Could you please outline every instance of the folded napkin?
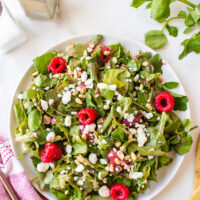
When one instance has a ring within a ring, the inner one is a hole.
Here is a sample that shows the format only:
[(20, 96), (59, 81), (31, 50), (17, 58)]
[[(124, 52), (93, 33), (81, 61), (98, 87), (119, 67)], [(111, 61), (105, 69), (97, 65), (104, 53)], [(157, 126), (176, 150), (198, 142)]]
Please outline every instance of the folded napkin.
[[(46, 198), (41, 197), (35, 190), (31, 184), (23, 168), (20, 163), (16, 158), (13, 153), (10, 145), (8, 141), (8, 140), (1, 136), (0, 137), (0, 168), (5, 175), (7, 179), (10, 183), (20, 200), (43, 200)], [(0, 180), (0, 200), (11, 200), (11, 199)]]

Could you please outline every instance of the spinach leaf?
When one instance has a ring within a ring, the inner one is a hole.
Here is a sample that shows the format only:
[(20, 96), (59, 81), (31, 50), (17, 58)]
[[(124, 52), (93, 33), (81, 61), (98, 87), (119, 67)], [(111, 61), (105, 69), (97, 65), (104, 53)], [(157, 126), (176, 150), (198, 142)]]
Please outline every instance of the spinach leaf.
[(103, 36), (99, 34), (94, 36), (93, 36), (89, 42), (89, 44), (94, 44), (95, 46), (99, 43), (100, 43), (103, 38)]
[(177, 37), (178, 35), (178, 28), (174, 26), (170, 26), (169, 23), (166, 27), (167, 31), (168, 29), (169, 35), (170, 35), (174, 37)]
[(169, 164), (172, 160), (170, 157), (166, 156), (160, 156), (162, 157), (158, 157), (158, 169), (164, 167)]
[(189, 39), (184, 40), (181, 44), (183, 47), (184, 45), (184, 50), (182, 52), (179, 56), (179, 59), (182, 59), (187, 55), (192, 52), (194, 52), (198, 54), (200, 53), (200, 32), (199, 32), (195, 34)]
[(112, 99), (115, 94), (115, 91), (107, 89), (101, 89), (101, 92), (105, 99)]
[(150, 30), (152, 31), (148, 31), (145, 35), (145, 44), (154, 49), (159, 49), (165, 46), (167, 42), (167, 39), (165, 35), (162, 31), (156, 30)]
[(42, 113), (40, 113), (37, 109), (33, 109), (28, 115), (28, 126), (31, 131), (35, 131), (40, 127), (42, 120)]
[(166, 18), (168, 18), (170, 14), (170, 10), (169, 6), (170, 2), (169, 0), (154, 0), (152, 1), (151, 12), (151, 18), (152, 18), (160, 22), (161, 21), (162, 21)]
[(179, 85), (179, 83), (177, 82), (166, 82), (164, 85), (166, 88), (171, 89), (177, 88)]
[(80, 59), (83, 55), (85, 49), (86, 50), (88, 45), (86, 44), (75, 44), (73, 46), (70, 42), (69, 45), (67, 47), (67, 55), (68, 57), (73, 56), (71, 57), (76, 58)]
[(178, 110), (183, 111), (187, 110), (188, 97), (187, 96), (184, 96), (180, 97), (174, 97), (175, 102), (174, 109), (174, 110)]
[(150, 0), (132, 0), (132, 2), (131, 6), (137, 8), (139, 7), (146, 2)]
[(40, 56), (35, 58), (34, 60), (33, 58), (33, 63), (34, 65), (41, 74), (44, 74), (48, 72), (48, 66), (53, 57), (54, 57), (56, 56), (56, 52), (48, 52)]
[(19, 123), (21, 123), (27, 118), (26, 115), (23, 105), (23, 103), (21, 102), (19, 102), (15, 104), (14, 109), (16, 117)]
[(144, 79), (149, 82), (150, 81), (154, 80), (159, 79), (159, 78), (161, 75), (161, 73), (152, 73), (152, 74), (148, 72), (145, 70), (144, 70), (140, 72), (140, 76)]

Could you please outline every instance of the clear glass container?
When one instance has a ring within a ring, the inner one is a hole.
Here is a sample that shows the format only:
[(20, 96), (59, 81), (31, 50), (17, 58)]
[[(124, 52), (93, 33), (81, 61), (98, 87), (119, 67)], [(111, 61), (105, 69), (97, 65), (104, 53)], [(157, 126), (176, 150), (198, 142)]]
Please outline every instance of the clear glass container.
[(55, 12), (58, 2), (58, 0), (19, 0), (24, 10), (27, 17), (30, 17), (35, 19), (48, 20), (54, 18)]
[(25, 33), (17, 21), (14, 19), (9, 10), (4, 2), (0, 0), (0, 53), (3, 53), (8, 52), (15, 48), (19, 46), (27, 40), (27, 37)]

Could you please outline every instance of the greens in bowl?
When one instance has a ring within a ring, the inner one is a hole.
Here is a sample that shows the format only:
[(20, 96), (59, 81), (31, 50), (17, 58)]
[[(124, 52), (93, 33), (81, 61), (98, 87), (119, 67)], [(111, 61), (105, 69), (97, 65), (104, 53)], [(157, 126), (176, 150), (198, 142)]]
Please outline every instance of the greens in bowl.
[(168, 152), (174, 151), (181, 155), (189, 152), (192, 142), (192, 138), (188, 133), (191, 129), (189, 119), (181, 120), (176, 111), (186, 111), (188, 98), (175, 93), (170, 90), (179, 86), (177, 82), (164, 82), (162, 75), (163, 62), (158, 54), (154, 55), (148, 52), (140, 52), (134, 56), (119, 43), (107, 46), (102, 44), (103, 36), (97, 35), (85, 44), (68, 43), (64, 52), (52, 51), (32, 60), (36, 70), (32, 73), (33, 83), (27, 90), (17, 95), (19, 99), (14, 108), (19, 124), (15, 131), (17, 141), (23, 143), (24, 153), (31, 152), (31, 158), (38, 175), (37, 179), (41, 189), (50, 189), (57, 199), (82, 200), (106, 200), (113, 199), (117, 200), (134, 199), (139, 194), (146, 190), (150, 181), (156, 181), (157, 169), (166, 166), (173, 160), (169, 157)]

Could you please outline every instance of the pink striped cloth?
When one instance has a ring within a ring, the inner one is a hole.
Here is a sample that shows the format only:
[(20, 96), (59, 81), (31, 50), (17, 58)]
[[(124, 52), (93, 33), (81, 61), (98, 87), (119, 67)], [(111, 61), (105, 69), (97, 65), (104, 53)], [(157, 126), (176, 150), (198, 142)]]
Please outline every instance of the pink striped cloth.
[[(8, 140), (1, 136), (0, 137), (0, 168), (5, 175), (7, 179), (8, 180), (15, 191), (20, 200), (43, 200), (46, 198), (41, 197), (35, 190), (31, 184), (23, 168), (20, 163), (16, 158), (13, 153), (10, 145), (8, 141)], [(11, 199), (0, 180), (0, 200), (11, 200)]]

